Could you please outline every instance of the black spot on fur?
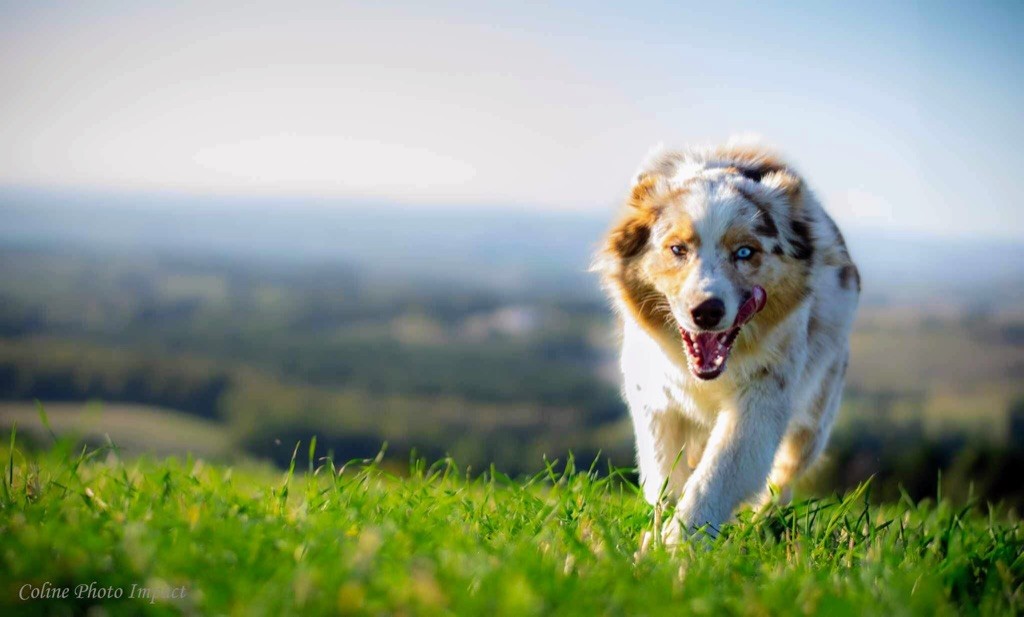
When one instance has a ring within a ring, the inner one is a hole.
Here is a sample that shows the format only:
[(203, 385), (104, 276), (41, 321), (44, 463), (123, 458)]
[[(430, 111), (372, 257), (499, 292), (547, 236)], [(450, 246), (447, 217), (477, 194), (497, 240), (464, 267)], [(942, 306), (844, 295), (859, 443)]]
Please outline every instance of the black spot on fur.
[(784, 389), (786, 385), (785, 377), (781, 374), (773, 371), (770, 367), (765, 366), (760, 369), (756, 375), (757, 379), (772, 379), (780, 389)]
[(776, 237), (780, 234), (774, 219), (770, 212), (770, 205), (758, 196), (741, 188), (739, 191), (742, 196), (756, 207), (757, 211), (756, 224), (753, 230), (762, 235), (770, 237)]
[(781, 245), (775, 245), (771, 250), (771, 252), (775, 255), (780, 256), (784, 254), (784, 251)]
[(805, 222), (800, 220), (792, 220), (791, 227), (794, 236), (791, 242), (792, 252), (792, 256), (799, 260), (809, 260), (813, 257), (814, 249), (809, 225)]
[(754, 228), (755, 232), (768, 237), (777, 237), (779, 233), (778, 228), (773, 218), (768, 211), (761, 209), (757, 224)]
[(738, 171), (746, 178), (751, 180), (755, 182), (761, 182), (763, 176), (767, 173), (767, 169), (756, 169), (742, 168)]
[(841, 268), (838, 273), (840, 286), (845, 289), (850, 289), (855, 285), (857, 291), (861, 292), (861, 284), (859, 272), (855, 265), (850, 264)]

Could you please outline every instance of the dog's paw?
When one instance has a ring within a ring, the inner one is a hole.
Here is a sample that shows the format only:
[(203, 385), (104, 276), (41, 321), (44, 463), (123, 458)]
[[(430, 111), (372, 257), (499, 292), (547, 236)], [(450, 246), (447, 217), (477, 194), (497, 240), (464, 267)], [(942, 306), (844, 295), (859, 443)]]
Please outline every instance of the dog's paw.
[(664, 545), (671, 547), (680, 545), (689, 535), (688, 530), (684, 523), (677, 517), (673, 517), (665, 524), (661, 532), (661, 538)]
[(756, 519), (765, 517), (777, 509), (786, 507), (792, 502), (793, 496), (793, 491), (792, 487), (788, 485), (780, 488), (775, 486), (770, 485), (754, 500), (749, 503)]
[(650, 530), (645, 530), (641, 537), (638, 549), (634, 554), (634, 560), (638, 561), (644, 557), (651, 550), (655, 543), (655, 536), (654, 532)]
[(684, 546), (698, 546), (708, 549), (718, 534), (718, 530), (709, 525), (699, 527), (687, 523), (679, 517), (672, 517), (662, 529), (662, 542), (665, 547), (671, 549), (677, 549)]

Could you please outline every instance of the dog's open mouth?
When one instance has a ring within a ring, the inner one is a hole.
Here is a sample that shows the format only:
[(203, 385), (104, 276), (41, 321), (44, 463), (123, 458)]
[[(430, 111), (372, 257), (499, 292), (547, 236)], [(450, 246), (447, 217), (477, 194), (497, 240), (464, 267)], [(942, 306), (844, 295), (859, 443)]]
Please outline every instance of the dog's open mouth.
[(680, 327), (680, 331), (686, 350), (689, 368), (696, 377), (703, 380), (711, 380), (717, 378), (724, 370), (733, 345), (742, 328), (755, 314), (763, 309), (767, 301), (767, 294), (761, 286), (754, 286), (749, 298), (740, 306), (732, 326), (728, 330), (713, 332), (690, 332)]

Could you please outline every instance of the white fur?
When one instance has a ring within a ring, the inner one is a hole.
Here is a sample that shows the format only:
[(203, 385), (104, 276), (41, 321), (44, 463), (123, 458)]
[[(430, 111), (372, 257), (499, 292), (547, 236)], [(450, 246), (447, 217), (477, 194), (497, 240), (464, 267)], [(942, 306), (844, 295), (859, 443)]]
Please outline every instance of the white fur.
[[(754, 353), (730, 360), (725, 373), (711, 381), (700, 381), (690, 372), (679, 338), (653, 332), (636, 321), (612, 293), (622, 319), (621, 365), (625, 395), (635, 427), (636, 449), (644, 495), (653, 505), (663, 498), (677, 500), (675, 517), (666, 530), (668, 542), (701, 527), (714, 534), (742, 501), (765, 496), (769, 482), (789, 484), (821, 455), (838, 408), (849, 349), (848, 339), (859, 293), (840, 284), (839, 269), (845, 265), (834, 258), (841, 244), (837, 229), (810, 192), (803, 195), (803, 206), (813, 213), (812, 233), (818, 248), (811, 269), (808, 298), (768, 333), (759, 333), (755, 322), (740, 333), (755, 342)], [(730, 183), (745, 182), (767, 200), (780, 200), (771, 176), (761, 182), (725, 176), (723, 170), (735, 162), (718, 159), (710, 149), (675, 152), (659, 150), (648, 155), (636, 177), (655, 173), (674, 186), (702, 178), (687, 201), (670, 207), (684, 208), (703, 238), (720, 237), (735, 214)], [(676, 305), (713, 295), (725, 299), (729, 312), (723, 321), (730, 324), (741, 301), (716, 269), (714, 255), (703, 255), (700, 274), (689, 281), (681, 299), (669, 298), (673, 315), (682, 327), (692, 328), (689, 312)], [(656, 247), (661, 231), (655, 225), (649, 242)], [(608, 269), (607, 257), (602, 257), (597, 269)], [(714, 250), (710, 241), (701, 250)], [(813, 319), (813, 335), (807, 331)]]

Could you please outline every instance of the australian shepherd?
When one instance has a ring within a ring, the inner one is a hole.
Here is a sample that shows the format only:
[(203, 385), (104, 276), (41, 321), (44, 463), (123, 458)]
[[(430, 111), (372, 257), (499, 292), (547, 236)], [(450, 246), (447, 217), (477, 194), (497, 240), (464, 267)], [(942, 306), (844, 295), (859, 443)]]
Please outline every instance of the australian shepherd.
[(758, 146), (730, 144), (722, 147), (652, 152), (636, 174), (623, 216), (611, 229), (594, 263), (622, 325), (621, 358), (625, 396), (633, 421), (640, 477), (646, 499), (655, 506), (667, 499), (675, 501), (675, 516), (665, 525), (665, 542), (674, 542), (700, 528), (714, 535), (741, 502), (763, 499), (775, 492), (788, 501), (792, 482), (818, 458), (824, 448), (839, 407), (849, 349), (849, 335), (859, 297), (860, 278), (839, 230), (797, 172), (774, 154)]

